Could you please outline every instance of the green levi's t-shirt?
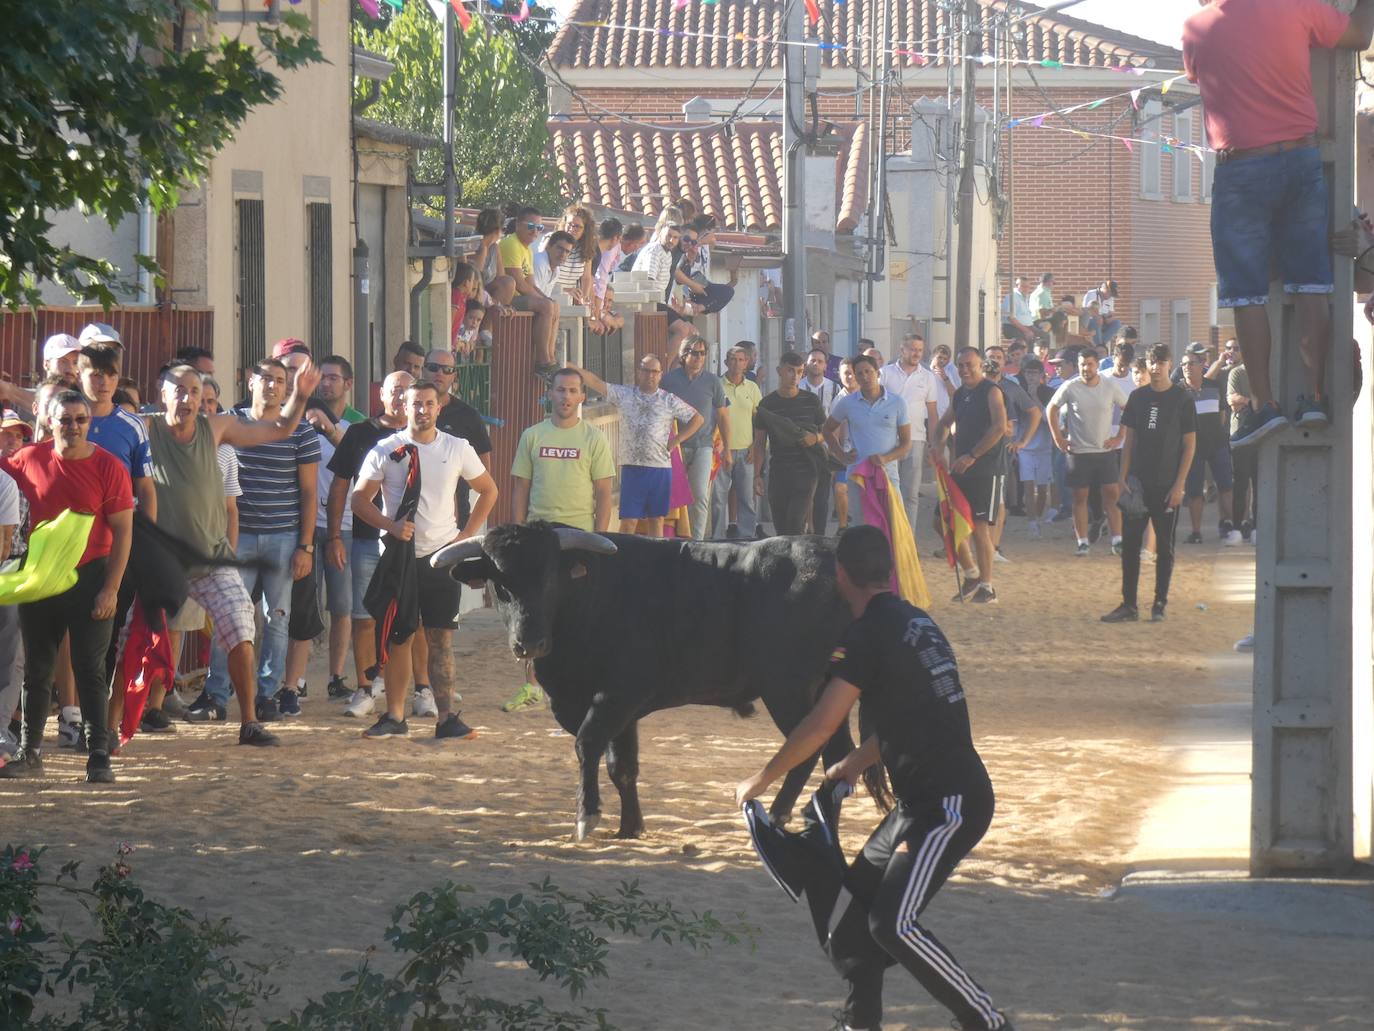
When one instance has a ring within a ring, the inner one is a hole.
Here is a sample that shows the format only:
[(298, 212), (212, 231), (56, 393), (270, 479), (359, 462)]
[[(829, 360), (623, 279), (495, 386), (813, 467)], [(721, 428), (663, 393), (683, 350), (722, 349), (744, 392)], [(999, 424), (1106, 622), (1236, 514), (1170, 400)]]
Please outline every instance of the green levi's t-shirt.
[(562, 523), (589, 531), (594, 529), (594, 502), (593, 481), (614, 476), (615, 468), (608, 440), (601, 430), (581, 419), (575, 427), (560, 429), (548, 419), (526, 429), (519, 440), (511, 472), (513, 476), (531, 481), (528, 519)]

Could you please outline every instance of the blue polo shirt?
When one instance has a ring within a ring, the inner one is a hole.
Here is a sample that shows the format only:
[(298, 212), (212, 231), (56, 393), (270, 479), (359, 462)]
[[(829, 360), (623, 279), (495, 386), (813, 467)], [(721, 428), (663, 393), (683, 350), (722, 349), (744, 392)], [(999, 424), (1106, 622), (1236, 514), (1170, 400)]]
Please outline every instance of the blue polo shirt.
[(849, 443), (856, 451), (859, 460), (847, 467), (852, 473), (859, 463), (870, 456), (894, 450), (898, 442), (898, 428), (909, 423), (906, 401), (885, 389), (873, 403), (865, 400), (861, 392), (857, 390), (836, 400), (830, 411), (830, 418), (847, 423)]

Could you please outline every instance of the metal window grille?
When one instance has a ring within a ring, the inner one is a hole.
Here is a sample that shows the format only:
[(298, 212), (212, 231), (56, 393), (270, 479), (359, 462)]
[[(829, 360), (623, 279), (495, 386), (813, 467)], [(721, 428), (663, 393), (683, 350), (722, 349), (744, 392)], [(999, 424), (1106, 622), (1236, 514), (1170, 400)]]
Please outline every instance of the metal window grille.
[(332, 238), (331, 203), (308, 203), (307, 207), (308, 225), (308, 252), (309, 344), (313, 354), (324, 355), (333, 353)]
[(235, 201), (236, 224), (237, 278), (236, 309), (239, 362), (239, 368), (249, 368), (266, 356), (265, 283), (265, 253), (263, 203), (260, 199), (241, 199)]

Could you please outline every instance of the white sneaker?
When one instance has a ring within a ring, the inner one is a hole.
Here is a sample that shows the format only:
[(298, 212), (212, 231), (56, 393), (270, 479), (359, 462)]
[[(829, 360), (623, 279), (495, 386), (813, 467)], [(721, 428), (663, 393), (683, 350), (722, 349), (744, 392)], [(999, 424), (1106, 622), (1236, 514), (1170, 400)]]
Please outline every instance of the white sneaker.
[(1000, 548), (994, 550), (994, 562), (1010, 564), (1011, 560), (1003, 554)]
[(412, 714), (417, 717), (426, 717), (437, 718), (438, 714), (437, 705), (431, 688), (426, 687), (414, 691), (412, 702)]
[(1041, 539), (1041, 526), (1039, 521), (1035, 519), (1031, 519), (1028, 525), (1028, 537), (1031, 539)]
[(1140, 553), (1142, 562), (1156, 562), (1156, 557), (1155, 553), (1147, 549), (1142, 548)]
[(0, 727), (0, 756), (8, 757), (13, 755), (18, 748), (19, 743), (17, 737), (10, 733), (7, 727)]
[(374, 711), (375, 701), (373, 693), (366, 689), (360, 688), (355, 690), (344, 710), (344, 715), (355, 718), (363, 718), (369, 715)]
[(1044, 511), (1042, 518), (1042, 522), (1047, 523), (1052, 523), (1058, 515), (1058, 509), (1054, 507), (1049, 507)]
[(1254, 634), (1247, 634), (1239, 640), (1233, 645), (1233, 649), (1237, 652), (1243, 653), (1248, 652), (1253, 652), (1255, 643)]
[(79, 706), (64, 706), (60, 709), (57, 731), (57, 742), (59, 748), (75, 749), (79, 747), (81, 732), (81, 711)]
[(1230, 547), (1240, 546), (1243, 542), (1243, 537), (1239, 530), (1232, 530), (1226, 534), (1223, 540), (1224, 545)]

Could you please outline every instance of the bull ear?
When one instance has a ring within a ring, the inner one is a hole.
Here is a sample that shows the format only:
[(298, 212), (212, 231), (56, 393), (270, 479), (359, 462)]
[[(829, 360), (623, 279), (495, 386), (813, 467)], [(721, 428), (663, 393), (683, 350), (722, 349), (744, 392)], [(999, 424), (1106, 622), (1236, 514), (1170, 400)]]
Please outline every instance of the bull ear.
[(493, 571), (489, 560), (485, 555), (474, 558), (470, 558), (448, 567), (449, 574), (454, 580), (480, 590), (492, 575)]
[(602, 535), (566, 526), (558, 526), (554, 531), (559, 539), (560, 549), (564, 551), (583, 550), (595, 554), (609, 555), (617, 553), (617, 547), (612, 541)]

